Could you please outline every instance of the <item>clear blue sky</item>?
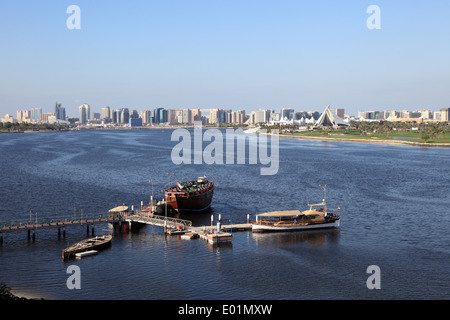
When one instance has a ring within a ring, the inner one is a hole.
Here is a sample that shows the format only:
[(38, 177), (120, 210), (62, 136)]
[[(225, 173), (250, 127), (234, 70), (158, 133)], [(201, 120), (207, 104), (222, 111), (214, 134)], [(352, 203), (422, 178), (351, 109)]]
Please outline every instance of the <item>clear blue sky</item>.
[[(252, 110), (262, 107), (278, 110), (283, 107), (292, 107), (298, 110), (321, 110), (327, 105), (345, 108), (347, 113), (356, 114), (359, 110), (414, 109), (425, 108), (435, 110), (450, 105), (450, 1), (358, 0), (348, 1), (226, 0), (66, 1), (45, 1), (1, 0), (0, 5), (0, 117), (9, 112), (15, 116), (17, 109), (43, 108), (43, 112), (52, 112), (56, 101), (62, 102), (69, 116), (78, 116), (78, 105), (87, 102), (96, 113), (106, 105), (141, 110), (159, 107), (172, 108), (193, 107), (208, 108), (213, 107)], [(77, 4), (81, 10), (81, 30), (70, 30), (66, 28), (67, 6)], [(381, 30), (368, 30), (366, 8), (373, 3), (381, 8)]]

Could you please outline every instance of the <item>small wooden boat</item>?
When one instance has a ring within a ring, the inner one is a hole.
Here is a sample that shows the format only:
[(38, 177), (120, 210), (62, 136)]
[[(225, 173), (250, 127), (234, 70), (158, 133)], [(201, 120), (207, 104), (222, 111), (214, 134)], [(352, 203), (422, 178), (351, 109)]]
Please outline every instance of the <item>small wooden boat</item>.
[(94, 250), (100, 250), (108, 247), (111, 245), (112, 235), (101, 235), (103, 236), (98, 236), (91, 238), (83, 240), (67, 248), (62, 251), (62, 255), (63, 259), (67, 259), (74, 258), (77, 253)]

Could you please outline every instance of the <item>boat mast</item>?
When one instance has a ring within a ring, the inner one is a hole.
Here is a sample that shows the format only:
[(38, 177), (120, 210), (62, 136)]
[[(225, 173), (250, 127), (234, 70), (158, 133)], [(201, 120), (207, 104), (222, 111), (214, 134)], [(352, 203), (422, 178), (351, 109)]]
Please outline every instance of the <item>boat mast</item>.
[(326, 189), (327, 185), (322, 186), (322, 185), (319, 184), (319, 186), (323, 188), (324, 192), (324, 197), (322, 202), (326, 211), (327, 208), (326, 205)]

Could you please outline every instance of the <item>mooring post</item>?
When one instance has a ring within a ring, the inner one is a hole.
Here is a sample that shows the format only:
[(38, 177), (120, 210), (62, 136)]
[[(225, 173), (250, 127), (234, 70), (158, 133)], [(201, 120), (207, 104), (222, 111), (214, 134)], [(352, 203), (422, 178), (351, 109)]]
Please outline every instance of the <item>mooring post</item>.
[(61, 230), (59, 226), (58, 229), (58, 240), (61, 236)]
[(213, 226), (213, 222), (214, 218), (212, 213), (211, 218), (211, 226)]
[(86, 233), (89, 234), (89, 225), (87, 222), (86, 227)]
[(35, 229), (33, 228), (32, 236), (32, 240), (35, 241)]
[(30, 229), (29, 228), (27, 232), (28, 233), (28, 237), (27, 237), (29, 241), (31, 237)]
[(66, 236), (66, 233), (65, 226), (63, 228), (63, 238), (67, 237)]
[(249, 216), (251, 215), (247, 214), (247, 224), (249, 224)]
[(0, 233), (0, 245), (4, 244), (3, 243), (3, 233)]
[(94, 224), (92, 224), (91, 229), (92, 235), (96, 234), (95, 233), (94, 228)]

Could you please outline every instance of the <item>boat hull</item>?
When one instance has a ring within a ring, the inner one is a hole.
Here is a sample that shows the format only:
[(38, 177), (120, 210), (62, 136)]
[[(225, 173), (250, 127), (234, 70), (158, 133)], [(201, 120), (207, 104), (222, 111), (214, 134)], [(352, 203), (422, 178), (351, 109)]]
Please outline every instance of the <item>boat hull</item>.
[(190, 181), (188, 182), (183, 182), (184, 187), (182, 188), (179, 186), (166, 189), (165, 192), (168, 206), (180, 213), (188, 213), (203, 212), (210, 208), (210, 207), (214, 193), (215, 186), (213, 182), (209, 181), (203, 182)]
[(168, 205), (174, 209), (181, 213), (186, 212), (201, 212), (206, 210), (210, 207), (213, 196), (214, 190), (212, 190), (207, 192), (196, 195), (191, 195), (183, 196), (175, 195), (174, 200), (168, 201)]
[[(67, 259), (74, 258), (77, 253), (79, 253), (94, 250), (102, 250), (111, 246), (112, 235), (110, 235), (94, 238), (84, 240), (70, 247), (63, 250), (62, 255), (63, 259)], [(92, 244), (87, 243), (90, 241), (96, 241)]]
[(278, 226), (259, 224), (252, 224), (252, 232), (283, 232), (300, 231), (316, 229), (337, 228), (340, 226), (340, 220), (336, 220), (336, 221), (324, 223), (304, 225), (284, 226)]

